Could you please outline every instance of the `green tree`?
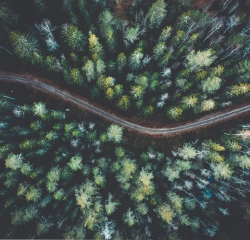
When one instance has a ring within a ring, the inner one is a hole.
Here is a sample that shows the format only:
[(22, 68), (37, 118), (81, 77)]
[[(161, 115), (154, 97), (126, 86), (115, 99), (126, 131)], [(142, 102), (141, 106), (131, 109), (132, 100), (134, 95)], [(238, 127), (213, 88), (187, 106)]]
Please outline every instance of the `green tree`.
[(123, 214), (123, 219), (124, 223), (126, 223), (129, 227), (133, 226), (136, 222), (134, 213), (132, 213), (134, 212), (130, 210), (130, 207), (124, 215)]
[(147, 17), (149, 20), (149, 27), (152, 28), (158, 28), (162, 22), (165, 18), (167, 13), (166, 6), (167, 8), (167, 5), (164, 0), (157, 0), (155, 3), (154, 2), (148, 12)]
[(114, 90), (113, 89), (109, 87), (106, 91), (105, 93), (105, 97), (109, 100), (112, 100), (114, 97)]
[(68, 45), (72, 51), (83, 51), (84, 49), (84, 47), (87, 42), (86, 43), (86, 39), (85, 35), (75, 26), (71, 25), (66, 29), (66, 41)]
[(226, 179), (230, 178), (233, 172), (232, 171), (230, 168), (229, 164), (222, 162), (221, 163), (215, 164), (211, 164), (211, 169), (213, 170), (213, 174), (216, 180), (220, 179), (221, 178)]
[(135, 85), (131, 87), (131, 91), (130, 92), (133, 98), (135, 99), (139, 99), (143, 97), (144, 92), (144, 88), (142, 86), (138, 85)]
[(250, 159), (248, 155), (244, 154), (245, 155), (234, 154), (232, 157), (233, 161), (240, 167), (245, 170), (245, 169), (249, 169), (250, 167)]
[(124, 38), (128, 45), (129, 44), (133, 43), (137, 40), (138, 40), (139, 35), (140, 33), (139, 29), (139, 25), (138, 25), (134, 27), (127, 27), (127, 28), (124, 32)]
[(154, 59), (158, 60), (165, 52), (167, 49), (165, 42), (161, 42), (157, 43), (155, 47), (153, 49), (153, 55)]
[(49, 71), (51, 71), (55, 70), (56, 60), (57, 59), (53, 56), (49, 55), (50, 56), (47, 56), (45, 60), (45, 64)]
[(164, 203), (160, 205), (156, 210), (156, 211), (162, 219), (163, 220), (169, 224), (171, 224), (173, 219), (175, 216), (176, 215), (169, 205), (166, 203)]
[(70, 76), (74, 83), (80, 86), (84, 85), (83, 84), (83, 78), (81, 74), (79, 69), (77, 68), (73, 68), (70, 73)]
[(182, 148), (181, 147), (178, 151), (179, 156), (183, 158), (184, 160), (193, 159), (196, 157), (196, 151), (194, 147), (193, 147), (189, 144), (185, 143)]
[(136, 209), (140, 214), (145, 215), (148, 213), (148, 208), (146, 204), (144, 203), (138, 203)]
[(199, 71), (203, 68), (205, 67), (209, 67), (214, 61), (217, 58), (215, 57), (213, 52), (212, 49), (207, 49), (207, 50), (195, 52), (194, 50), (190, 52), (186, 59), (187, 60), (184, 65), (192, 71), (198, 72)]
[(85, 229), (83, 222), (82, 224), (82, 220), (80, 221), (75, 225), (69, 226), (67, 226), (64, 233), (63, 234), (64, 239), (70, 240), (73, 239), (85, 239), (86, 233), (86, 227)]
[(174, 106), (172, 107), (170, 107), (167, 111), (167, 116), (170, 118), (168, 119), (177, 120), (181, 117), (183, 111), (180, 107)]
[(181, 104), (183, 109), (187, 109), (194, 108), (198, 100), (198, 98), (197, 97), (193, 95), (189, 95), (189, 96), (182, 97), (184, 98), (182, 99)]
[(153, 179), (154, 178), (153, 173), (148, 172), (144, 169), (142, 169), (139, 175), (139, 176), (137, 184), (139, 188), (143, 191), (143, 194), (148, 195), (150, 195), (154, 193), (155, 189), (154, 185), (151, 179)]
[(40, 52), (38, 41), (32, 36), (28, 34), (23, 34), (17, 31), (12, 31), (10, 35), (10, 39), (14, 51), (17, 56), (24, 60), (31, 61), (31, 62), (34, 61), (34, 56), (35, 53), (39, 54)]
[(81, 170), (83, 167), (82, 161), (82, 157), (80, 156), (75, 156), (71, 158), (68, 164), (69, 167), (74, 171)]
[(34, 139), (27, 139), (25, 140), (19, 144), (19, 148), (25, 150), (30, 150), (34, 148), (36, 144), (36, 140)]
[(236, 70), (238, 75), (241, 82), (247, 82), (248, 79), (250, 79), (250, 60), (248, 59), (246, 59), (242, 61), (238, 64), (237, 65)]
[(143, 49), (139, 48), (137, 49), (133, 52), (131, 54), (129, 58), (129, 64), (131, 69), (134, 70), (138, 70), (141, 66), (143, 55), (142, 50)]
[(107, 131), (107, 134), (109, 141), (113, 141), (113, 142), (117, 143), (121, 142), (123, 135), (123, 127), (119, 127), (118, 125), (112, 124), (111, 124)]
[(54, 223), (48, 219), (44, 218), (43, 218), (40, 220), (39, 221), (36, 226), (36, 232), (38, 236), (42, 236), (44, 234), (48, 233), (51, 229), (53, 227)]
[(11, 168), (11, 169), (15, 170), (19, 168), (21, 168), (24, 158), (22, 155), (23, 154), (18, 154), (10, 153), (6, 159), (5, 161), (5, 165), (7, 168)]
[(124, 53), (120, 53), (117, 58), (117, 68), (120, 73), (122, 70), (123, 70), (127, 63), (126, 56)]
[(121, 109), (127, 111), (130, 106), (130, 100), (129, 96), (125, 95), (123, 95), (119, 100), (117, 103), (117, 106)]
[(124, 91), (123, 89), (123, 85), (121, 84), (116, 84), (114, 87), (114, 93), (116, 97), (118, 97), (122, 95)]
[(33, 186), (31, 186), (27, 192), (25, 196), (27, 201), (32, 201), (37, 202), (40, 198), (42, 195), (42, 190), (38, 188), (36, 188)]
[(94, 63), (90, 60), (88, 60), (82, 68), (82, 70), (84, 70), (85, 71), (88, 82), (89, 82), (95, 78), (96, 74), (95, 75), (95, 70)]
[(203, 80), (201, 84), (202, 84), (202, 88), (203, 92), (206, 92), (211, 93), (218, 90), (220, 87), (220, 86), (222, 79), (218, 77), (214, 77), (216, 76), (212, 77), (208, 77), (207, 79)]
[(92, 54), (92, 59), (93, 61), (97, 61), (97, 59), (102, 59), (103, 55), (103, 48), (95, 34), (93, 34), (89, 37), (88, 42), (89, 40), (89, 49)]
[(215, 107), (215, 101), (211, 99), (207, 99), (209, 100), (203, 100), (201, 103), (201, 104), (200, 108), (201, 112), (210, 111), (214, 109)]
[(59, 166), (54, 166), (54, 168), (53, 166), (47, 174), (47, 179), (51, 182), (55, 182), (59, 181), (60, 177), (60, 170)]
[(116, 147), (115, 152), (115, 156), (116, 154), (117, 158), (121, 158), (125, 156), (125, 149), (122, 147)]
[(45, 104), (41, 102), (37, 102), (39, 103), (34, 103), (34, 105), (32, 109), (33, 110), (33, 114), (36, 116), (40, 116), (40, 117), (48, 112), (47, 111)]
[(113, 201), (113, 197), (111, 193), (108, 194), (108, 199), (107, 199), (105, 204), (105, 208), (107, 215), (111, 215), (116, 209), (119, 204), (119, 202), (115, 201)]
[(96, 62), (96, 70), (97, 76), (100, 76), (101, 74), (105, 73), (106, 66), (104, 61), (100, 59), (99, 58)]
[(173, 28), (170, 26), (165, 26), (167, 27), (163, 28), (158, 40), (159, 41), (166, 42), (167, 40), (170, 36), (172, 32)]
[(143, 115), (146, 117), (152, 115), (154, 111), (154, 107), (152, 105), (148, 105), (149, 106), (145, 106), (143, 109)]
[(237, 96), (247, 94), (250, 90), (250, 84), (246, 83), (240, 83), (239, 85), (235, 85), (228, 87), (227, 91), (226, 92), (227, 97), (231, 98)]
[(114, 28), (115, 21), (114, 17), (110, 11), (108, 10), (104, 10), (100, 15), (99, 19), (100, 21), (100, 30), (103, 38), (105, 38), (107, 46), (108, 46), (108, 50), (112, 52), (116, 49), (116, 40)]
[(181, 30), (179, 30), (175, 33), (177, 34), (173, 36), (171, 40), (171, 44), (174, 46), (176, 46), (180, 44), (183, 40), (185, 36), (185, 31)]

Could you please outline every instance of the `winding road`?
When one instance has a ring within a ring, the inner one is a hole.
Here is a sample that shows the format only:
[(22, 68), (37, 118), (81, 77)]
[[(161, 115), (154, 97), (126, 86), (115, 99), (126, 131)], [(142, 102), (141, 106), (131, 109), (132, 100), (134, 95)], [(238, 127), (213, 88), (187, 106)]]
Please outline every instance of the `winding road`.
[(193, 130), (202, 127), (214, 124), (233, 117), (238, 116), (249, 111), (250, 111), (250, 105), (242, 107), (223, 113), (216, 114), (213, 116), (209, 116), (205, 119), (198, 120), (194, 122), (184, 124), (180, 126), (168, 128), (152, 128), (146, 127), (133, 123), (127, 121), (123, 119), (105, 111), (83, 100), (76, 97), (72, 94), (49, 85), (36, 79), (31, 79), (23, 77), (11, 75), (4, 74), (0, 73), (0, 80), (4, 81), (24, 84), (33, 88), (40, 90), (44, 90), (56, 96), (71, 102), (80, 107), (87, 110), (108, 120), (112, 122), (120, 125), (127, 128), (144, 134), (157, 135), (163, 135), (165, 136), (184, 132)]

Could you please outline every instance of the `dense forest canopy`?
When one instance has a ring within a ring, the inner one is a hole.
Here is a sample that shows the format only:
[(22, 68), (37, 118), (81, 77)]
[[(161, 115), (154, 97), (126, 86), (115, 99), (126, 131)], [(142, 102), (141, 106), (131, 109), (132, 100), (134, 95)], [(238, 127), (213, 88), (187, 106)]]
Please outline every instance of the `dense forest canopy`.
[[(107, 127), (86, 114), (75, 115), (73, 110), (67, 111), (54, 102), (48, 107), (42, 100), (34, 101), (25, 97), (26, 91), (21, 88), (18, 93), (0, 91), (0, 238), (18, 238), (33, 239), (37, 238), (92, 239), (164, 239), (168, 240), (209, 239), (238, 239), (250, 236), (249, 228), (250, 212), (249, 198), (250, 170), (250, 120), (226, 129), (222, 128), (211, 137), (204, 136), (194, 141), (186, 140), (184, 136), (176, 146), (172, 145), (165, 139), (161, 140), (163, 147), (158, 145), (159, 139), (140, 145), (140, 141), (132, 146), (132, 137), (123, 138), (128, 131), (122, 127), (112, 123)], [(121, 116), (136, 117), (140, 120), (158, 121), (165, 124), (194, 119), (210, 112), (223, 109), (235, 103), (246, 103), (250, 95), (250, 18), (250, 1), (224, 0), (94, 0), (1, 0), (0, 5), (0, 70), (21, 74), (29, 72), (39, 77), (46, 77), (52, 80), (54, 85), (68, 89)], [(15, 99), (16, 95), (27, 100), (25, 104)]]
[(123, 129), (116, 125), (112, 124), (104, 131), (100, 131), (100, 127), (86, 118), (80, 122), (67, 120), (67, 112), (49, 109), (41, 102), (36, 102), (32, 106), (26, 105), (18, 106), (11, 100), (6, 99), (5, 95), (1, 95), (1, 120), (0, 124), (1, 138), (0, 156), (1, 160), (1, 172), (0, 177), (3, 184), (1, 190), (1, 201), (2, 208), (0, 217), (1, 221), (1, 237), (10, 238), (37, 238), (96, 239), (181, 239), (182, 234), (191, 239), (195, 236), (204, 238), (209, 237), (225, 237), (227, 233), (220, 226), (224, 218), (234, 213), (234, 207), (239, 205), (249, 212), (250, 206), (247, 202), (249, 189), (250, 159), (249, 151), (250, 143), (249, 124), (243, 125), (230, 133), (225, 133), (216, 141), (210, 139), (200, 141), (185, 143), (177, 149), (172, 149), (171, 154), (167, 152), (159, 152), (151, 147), (140, 153), (133, 153), (130, 149), (129, 144), (123, 141)]
[(66, 83), (68, 87), (122, 114), (147, 118), (160, 115), (161, 121), (178, 121), (226, 107), (235, 102), (244, 101), (249, 98), (249, 61), (250, 45), (249, 36), (250, 32), (249, 15), (250, 7), (248, 1), (224, 0), (207, 1), (203, 0), (186, 1), (178, 0), (174, 1), (108, 0), (102, 1), (70, 0), (56, 1), (36, 0), (29, 0), (19, 1), (12, 0), (0, 3), (0, 26), (2, 30), (1, 41), (2, 52), (13, 54), (21, 59), (23, 64), (38, 66), (53, 76), (58, 75), (61, 79), (62, 84)]

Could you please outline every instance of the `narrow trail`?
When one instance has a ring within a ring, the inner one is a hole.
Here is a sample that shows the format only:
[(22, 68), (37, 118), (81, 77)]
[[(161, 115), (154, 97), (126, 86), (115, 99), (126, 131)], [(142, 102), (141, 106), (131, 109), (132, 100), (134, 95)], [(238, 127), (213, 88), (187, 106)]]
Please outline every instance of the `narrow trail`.
[(179, 134), (185, 132), (194, 130), (203, 127), (215, 124), (229, 119), (238, 116), (242, 115), (250, 110), (250, 105), (244, 106), (227, 112), (215, 114), (214, 116), (209, 116), (205, 119), (201, 119), (196, 121), (179, 126), (167, 128), (151, 128), (132, 123), (105, 111), (85, 101), (74, 96), (70, 93), (56, 88), (38, 80), (34, 78), (34, 79), (5, 74), (0, 73), (0, 80), (4, 81), (24, 84), (30, 87), (40, 90), (46, 91), (62, 99), (70, 102), (97, 115), (102, 117), (112, 122), (122, 126), (128, 129), (136, 131), (144, 134), (155, 135), (161, 135), (166, 136), (175, 134)]

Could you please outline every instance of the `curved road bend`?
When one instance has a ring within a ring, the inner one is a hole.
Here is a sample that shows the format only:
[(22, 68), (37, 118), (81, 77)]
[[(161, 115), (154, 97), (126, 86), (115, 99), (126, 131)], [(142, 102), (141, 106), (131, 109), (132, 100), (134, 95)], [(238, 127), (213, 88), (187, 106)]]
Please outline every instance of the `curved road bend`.
[(250, 105), (244, 106), (228, 112), (219, 114), (215, 116), (208, 117), (207, 119), (201, 120), (195, 122), (184, 124), (185, 125), (169, 128), (154, 128), (144, 127), (140, 125), (123, 120), (123, 119), (102, 110), (81, 99), (79, 99), (71, 94), (67, 92), (58, 89), (45, 83), (39, 81), (35, 79), (30, 79), (22, 77), (12, 76), (4, 74), (0, 74), (0, 80), (2, 80), (24, 84), (40, 90), (44, 90), (58, 96), (63, 99), (66, 99), (71, 102), (78, 106), (104, 118), (112, 122), (141, 133), (153, 135), (167, 135), (179, 133), (186, 131), (194, 130), (194, 129), (205, 126), (220, 122), (233, 116), (242, 114), (246, 112), (250, 111)]

